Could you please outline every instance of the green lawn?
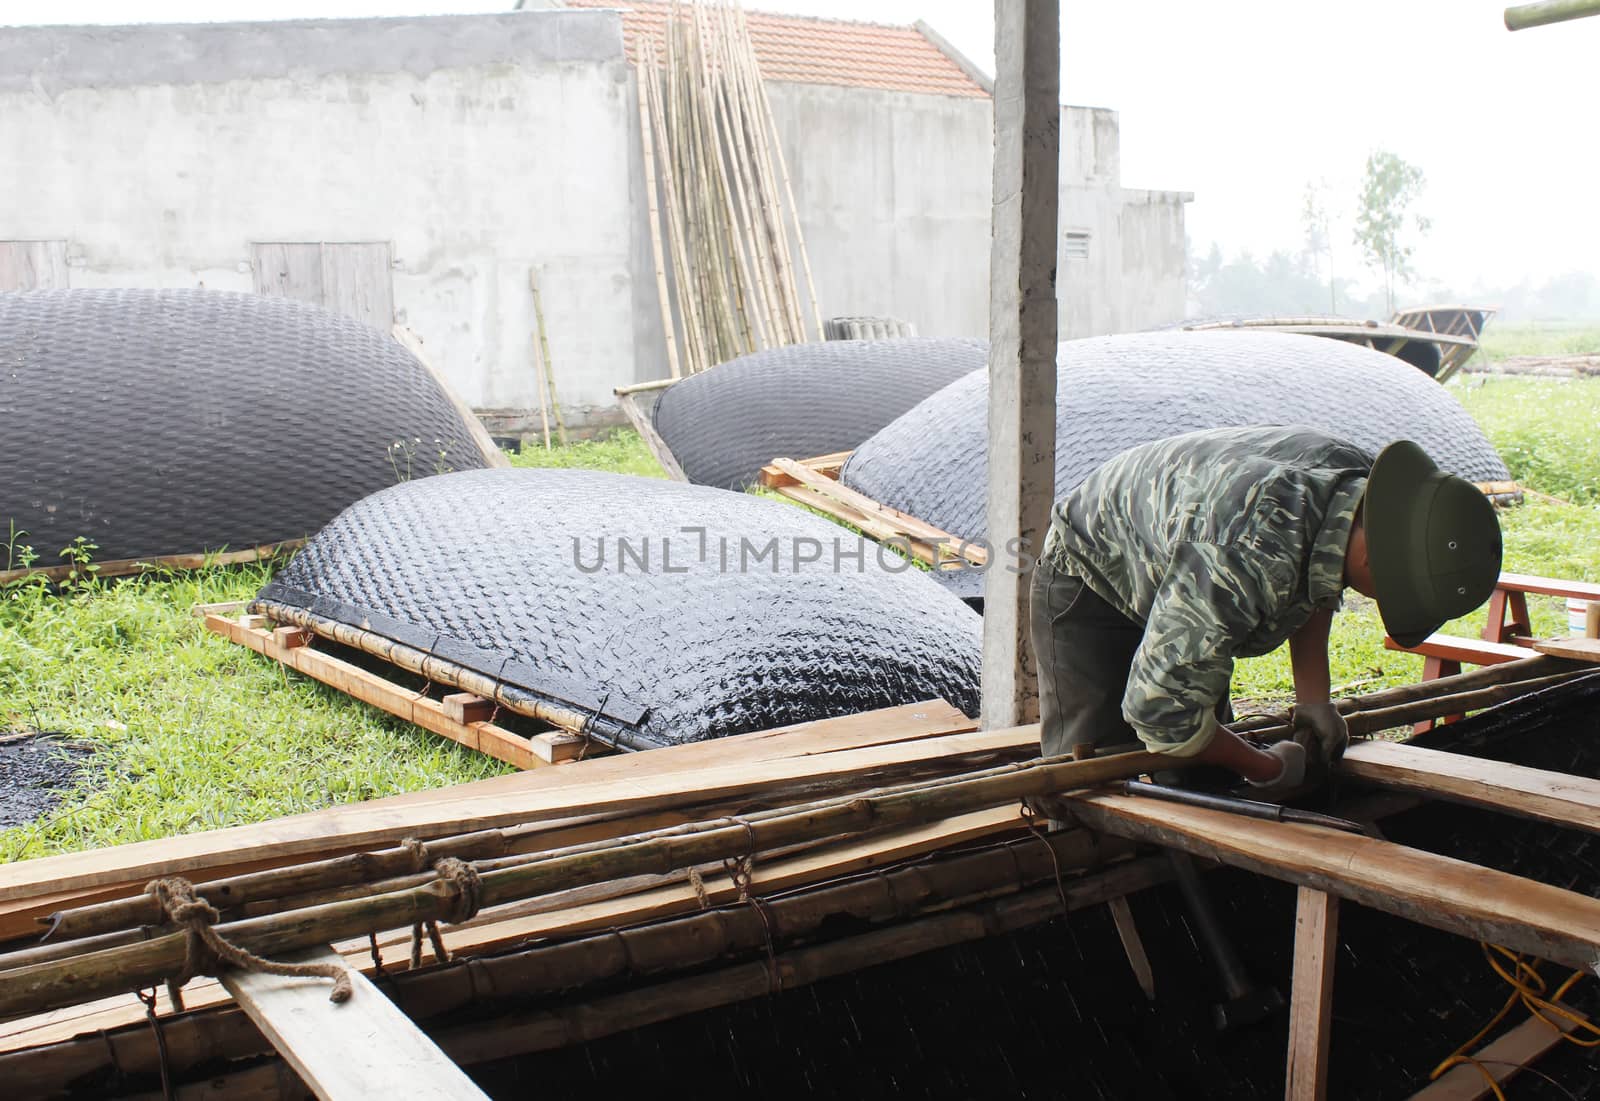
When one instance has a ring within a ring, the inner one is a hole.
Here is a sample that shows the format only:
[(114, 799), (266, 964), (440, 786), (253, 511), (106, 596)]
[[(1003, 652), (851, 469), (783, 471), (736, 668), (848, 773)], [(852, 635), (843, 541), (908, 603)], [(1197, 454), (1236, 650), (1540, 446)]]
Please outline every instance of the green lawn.
[(1509, 324), (1491, 322), (1485, 328), (1480, 344), (1480, 357), (1492, 362), (1513, 356), (1532, 355), (1550, 356), (1600, 354), (1600, 325), (1580, 322), (1536, 322)]
[[(195, 603), (247, 599), (265, 582), (269, 569), (258, 565), (90, 584), (60, 597), (23, 584), (0, 592), (0, 729), (60, 731), (98, 748), (80, 786), (63, 809), (31, 826), (0, 833), (0, 860), (229, 825), (366, 798), (480, 778), (503, 770), (502, 765), (409, 726), (205, 633), (187, 611)], [(1470, 376), (1450, 385), (1506, 456), (1515, 478), (1569, 503), (1536, 500), (1504, 514), (1508, 569), (1600, 580), (1600, 380), (1561, 381)], [(1369, 603), (1355, 597), (1336, 625), (1333, 642), (1334, 682), (1358, 691), (1416, 679), (1421, 659), (1383, 651), (1377, 615)], [(660, 470), (635, 433), (625, 432), (607, 439), (548, 451), (530, 446), (513, 459), (518, 466), (581, 466), (660, 476)], [(1292, 687), (1284, 655), (1241, 662), (1235, 694), (1257, 700), (1280, 700)], [(1566, 630), (1558, 601), (1532, 599), (1536, 629), (1547, 634)], [(1448, 629), (1474, 634), (1482, 613)]]

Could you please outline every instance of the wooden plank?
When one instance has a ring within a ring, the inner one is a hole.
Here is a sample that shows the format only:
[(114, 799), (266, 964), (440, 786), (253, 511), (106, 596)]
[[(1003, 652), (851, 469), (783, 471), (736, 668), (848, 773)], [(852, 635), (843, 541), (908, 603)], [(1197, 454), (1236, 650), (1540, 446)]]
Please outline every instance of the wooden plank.
[(0, 241), (0, 292), (25, 291), (40, 289), (63, 289), (69, 286), (69, 271), (66, 261), (66, 242), (62, 240), (38, 240), (34, 241)]
[(253, 281), (256, 294), (291, 298), (323, 304), (321, 247), (316, 243), (268, 242), (251, 242)]
[[(296, 549), (304, 544), (305, 539), (295, 539), (232, 551), (201, 552), (134, 559), (110, 560), (93, 563), (95, 575), (102, 578), (137, 574), (157, 570), (188, 570), (254, 562)], [(58, 582), (70, 575), (77, 566), (66, 565), (0, 571), (0, 585), (26, 577), (35, 576)]]
[(803, 485), (864, 515), (876, 517), (900, 533), (937, 544), (949, 544), (954, 548), (963, 542), (950, 534), (923, 520), (881, 504), (864, 494), (788, 458), (775, 458), (771, 465), (793, 480), (793, 484)]
[(471, 693), (452, 693), (444, 696), (440, 701), (443, 712), (455, 722), (464, 724), (490, 721), (495, 711), (495, 702)]
[(1341, 775), (1393, 788), (1546, 821), (1562, 826), (1600, 832), (1600, 780), (1380, 740), (1354, 742), (1338, 766)]
[[(227, 970), (221, 977), (221, 982), (320, 1101), (362, 1101), (374, 1097), (449, 1099), (479, 1099), (487, 1097), (455, 1063), (359, 971), (351, 971), (352, 996), (341, 1005), (329, 1001), (329, 980)], [(330, 947), (291, 960), (343, 963)]]
[[(545, 764), (555, 764), (578, 760), (591, 750), (591, 740), (583, 736), (566, 732), (543, 732), (527, 738), (530, 748)], [(597, 754), (607, 752), (607, 747), (594, 744), (591, 751)]]
[(993, 764), (1037, 751), (1037, 729), (1019, 728), (995, 732), (961, 734), (793, 759), (784, 759), (596, 783), (581, 783), (393, 807), (353, 804), (334, 814), (306, 816), (122, 846), (111, 850), (89, 850), (0, 866), (0, 899), (15, 900), (37, 894), (143, 881), (177, 871), (189, 876), (219, 864), (300, 856), (323, 851), (393, 843), (403, 836), (426, 838), (513, 825), (566, 819), (578, 814), (634, 814), (759, 796), (776, 789), (814, 788), (831, 780), (835, 787), (857, 780), (870, 785), (875, 778), (916, 765), (954, 768), (963, 764)]
[(903, 530), (875, 515), (866, 514), (808, 486), (790, 483), (775, 490), (779, 494), (831, 517), (840, 522), (857, 529), (868, 538), (882, 544), (901, 547), (901, 552), (908, 548), (915, 559), (931, 566), (942, 566), (950, 560), (938, 544), (907, 535)]
[(1153, 970), (1127, 898), (1118, 896), (1107, 902), (1117, 932), (1134, 975), (1147, 1000), (1153, 1001), (1157, 998)]
[(1308, 886), (1298, 888), (1285, 1096), (1288, 1101), (1325, 1101), (1332, 1025), (1332, 991), (1337, 950), (1338, 898)]
[(1600, 583), (1546, 578), (1538, 576), (1513, 573), (1501, 573), (1498, 583), (1499, 588), (1543, 595), (1585, 600), (1600, 600)]
[(1593, 663), (1600, 663), (1600, 639), (1578, 637), (1535, 640), (1532, 645), (1535, 651), (1553, 656)]
[(421, 338), (405, 325), (395, 324), (389, 327), (391, 333), (423, 366), (443, 393), (467, 428), (472, 439), (487, 465), (492, 468), (510, 468), (510, 459), (495, 443), (479, 418), (424, 352)]
[[(1576, 1021), (1560, 1016), (1548, 1018), (1533, 1016), (1514, 1027), (1475, 1054), (1483, 1069), (1471, 1064), (1460, 1064), (1447, 1071), (1428, 1086), (1410, 1096), (1410, 1101), (1478, 1101), (1492, 1092), (1484, 1070), (1497, 1085), (1502, 1085), (1558, 1044), (1564, 1036), (1578, 1027)], [(1554, 1003), (1583, 1020), (1583, 1015), (1562, 1003)]]
[(499, 778), (248, 825), (0, 865), (0, 903), (99, 887), (132, 884), (139, 890), (153, 876), (179, 872), (199, 882), (208, 870), (256, 861), (283, 862), (312, 853), (390, 842), (407, 834), (422, 838), (522, 822), (555, 820), (578, 813), (645, 812), (722, 799), (805, 776), (842, 776), (888, 763), (1028, 748), (1037, 745), (1037, 730), (1024, 729), (993, 735), (969, 734), (975, 723), (941, 700), (842, 719), (583, 762), (575, 766)]
[(1157, 843), (1349, 899), (1433, 927), (1600, 973), (1600, 900), (1499, 871), (1374, 838), (1298, 824), (1252, 819), (1226, 812), (1122, 795), (1092, 794), (1066, 797), (1081, 824), (1105, 833)]
[(389, 332), (395, 322), (394, 311), (391, 243), (387, 241), (325, 242), (319, 244), (322, 271), (322, 305), (336, 313), (353, 318), (382, 332)]
[(1405, 647), (1385, 635), (1385, 647), (1390, 650), (1416, 653), (1448, 660), (1480, 665), (1501, 663), (1534, 656), (1535, 650), (1512, 644), (1458, 636), (1433, 634), (1415, 647)]
[(397, 685), (373, 673), (307, 645), (313, 634), (298, 627), (281, 627), (272, 632), (250, 628), (226, 617), (211, 615), (204, 620), (207, 629), (273, 659), (301, 673), (414, 724), (521, 769), (537, 768), (547, 763), (533, 749), (527, 739), (489, 722), (461, 723), (451, 718), (441, 703)]
[[(636, 388), (617, 388), (614, 392), (617, 397), (618, 404), (653, 456), (662, 467), (670, 479), (681, 482), (689, 482), (688, 477), (664, 440), (655, 429), (650, 417), (639, 407), (636, 395)], [(663, 380), (670, 383), (677, 380)]]

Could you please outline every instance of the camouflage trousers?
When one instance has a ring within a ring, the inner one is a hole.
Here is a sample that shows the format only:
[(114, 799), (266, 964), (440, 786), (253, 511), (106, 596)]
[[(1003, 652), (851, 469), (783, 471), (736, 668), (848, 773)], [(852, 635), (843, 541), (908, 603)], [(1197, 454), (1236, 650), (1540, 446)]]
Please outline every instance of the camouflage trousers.
[(1143, 637), (1144, 626), (1126, 617), (1078, 578), (1056, 568), (1045, 556), (1034, 569), (1030, 593), (1030, 630), (1038, 674), (1041, 718), (1041, 749), (1044, 756), (1068, 754), (1078, 745), (1106, 745), (1137, 742), (1136, 734), (1123, 717), (1121, 707), (1132, 661)]
[[(1143, 639), (1144, 625), (1125, 616), (1078, 578), (1052, 565), (1048, 557), (1042, 557), (1034, 570), (1030, 592), (1030, 633), (1038, 672), (1041, 720), (1041, 751), (1044, 756), (1070, 754), (1077, 745), (1136, 747), (1140, 740), (1121, 712), (1132, 662)], [(1184, 773), (1168, 772), (1157, 777), (1164, 782), (1175, 782), (1171, 777), (1182, 776), (1199, 782), (1212, 778), (1213, 769), (1191, 769)], [(1215, 707), (1218, 720), (1226, 724), (1234, 718), (1227, 692)], [(1224, 771), (1216, 774), (1230, 781), (1236, 778)]]

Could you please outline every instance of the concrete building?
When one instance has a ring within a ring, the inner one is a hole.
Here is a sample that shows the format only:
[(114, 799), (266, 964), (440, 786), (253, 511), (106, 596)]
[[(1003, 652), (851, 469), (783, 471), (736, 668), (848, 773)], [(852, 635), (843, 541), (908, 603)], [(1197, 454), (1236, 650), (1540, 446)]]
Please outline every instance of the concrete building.
[[(453, 17), (170, 26), (0, 28), (0, 290), (42, 286), (197, 286), (308, 297), (385, 327), (392, 318), (420, 335), (429, 357), (490, 422), (522, 429), (536, 401), (532, 272), (537, 274), (560, 399), (571, 423), (610, 420), (613, 387), (666, 374), (627, 35), (667, 6), (641, 0), (629, 10), (545, 10)], [(992, 115), (986, 79), (928, 30), (751, 14), (751, 32), (791, 174), (823, 315), (880, 314), (911, 321), (923, 335), (985, 335)], [(1116, 114), (1102, 109), (1063, 108), (1061, 331), (1066, 337), (1146, 327), (1183, 316), (1184, 194), (1121, 188)]]

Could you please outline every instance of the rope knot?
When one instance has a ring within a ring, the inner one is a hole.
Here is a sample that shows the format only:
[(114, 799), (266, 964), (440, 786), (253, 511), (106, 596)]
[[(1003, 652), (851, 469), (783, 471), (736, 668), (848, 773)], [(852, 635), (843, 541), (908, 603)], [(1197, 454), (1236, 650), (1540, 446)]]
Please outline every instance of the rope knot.
[(214, 927), (220, 919), (220, 912), (203, 898), (196, 896), (194, 885), (185, 878), (176, 876), (151, 880), (145, 891), (155, 898), (170, 922), (185, 934), (185, 957), (182, 969), (167, 982), (175, 1004), (180, 1008), (182, 1004), (177, 991), (197, 974), (218, 974), (228, 966), (247, 971), (293, 977), (300, 976), (324, 977), (334, 980), (329, 1000), (339, 1004), (350, 998), (353, 988), (349, 972), (343, 965), (330, 962), (278, 963), (263, 958), (225, 939)]

